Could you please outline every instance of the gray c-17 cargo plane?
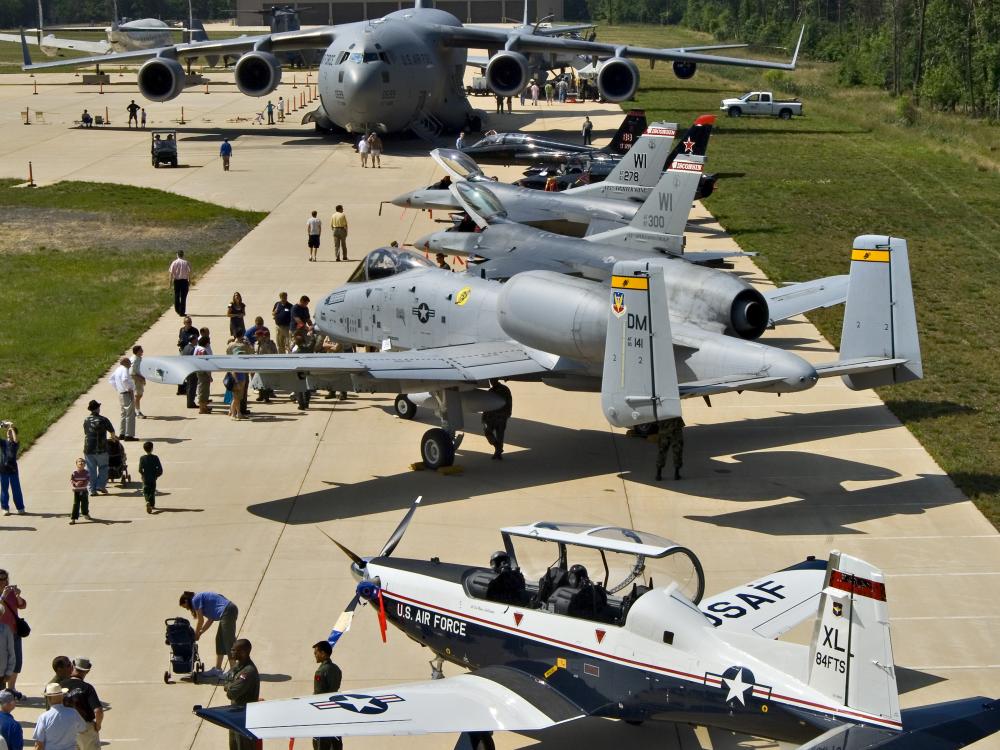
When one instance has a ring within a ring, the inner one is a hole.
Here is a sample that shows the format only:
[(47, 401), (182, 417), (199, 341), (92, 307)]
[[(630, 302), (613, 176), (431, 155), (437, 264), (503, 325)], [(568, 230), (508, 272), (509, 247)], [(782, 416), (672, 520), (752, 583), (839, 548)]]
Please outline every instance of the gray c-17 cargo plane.
[(569, 53), (590, 55), (603, 61), (595, 81), (604, 99), (615, 103), (632, 98), (639, 84), (639, 71), (634, 60), (671, 61), (678, 77), (689, 78), (701, 63), (794, 70), (799, 46), (789, 63), (720, 56), (678, 48), (657, 49), (556, 37), (527, 31), (465, 26), (455, 16), (440, 9), (423, 7), (422, 0), (415, 5), (369, 21), (168, 46), (152, 49), (32, 65), (26, 41), (22, 34), (23, 70), (139, 62), (138, 83), (141, 96), (158, 103), (179, 97), (187, 85), (184, 63), (198, 58), (240, 55), (233, 70), (237, 88), (247, 96), (264, 97), (274, 91), (282, 79), (281, 53), (324, 50), (318, 73), (319, 107), (305, 116), (322, 128), (338, 127), (351, 132), (378, 131), (384, 133), (412, 130), (422, 135), (464, 128), (472, 111), (462, 85), (468, 48), (487, 49), (491, 55), (484, 74), (492, 91), (502, 96), (519, 93), (530, 80), (528, 56), (533, 53)]
[(734, 302), (692, 304), (692, 291), (671, 281), (668, 258), (615, 263), (610, 286), (549, 271), (520, 272), (504, 284), (440, 269), (421, 256), (391, 248), (377, 249), (364, 258), (346, 284), (330, 293), (317, 307), (316, 329), (337, 341), (383, 348), (381, 352), (250, 356), (144, 357), (141, 373), (151, 382), (179, 384), (194, 372), (255, 372), (263, 387), (295, 391), (319, 389), (397, 393), (397, 413), (404, 417), (414, 409), (399, 407), (406, 394), (430, 392), (442, 425), (423, 434), (419, 451), (430, 469), (450, 465), (463, 436), (464, 413), (499, 409), (502, 399), (484, 387), (495, 379), (534, 380), (567, 390), (601, 392), (602, 412), (610, 424), (623, 428), (680, 415), (680, 398), (753, 390), (783, 394), (809, 389), (822, 377), (841, 375), (849, 388), (862, 389), (921, 378), (922, 370), (905, 239), (866, 235), (857, 238), (852, 253), (840, 360), (813, 365), (792, 352), (725, 334)]
[[(357, 589), (327, 640), (336, 645), (349, 628), (359, 602), (373, 605), (384, 641), (389, 624), (434, 653), (431, 680), (214, 708), (194, 707), (197, 716), (255, 739), (405, 735), (432, 733), (459, 733), (456, 750), (494, 750), (493, 731), (538, 731), (588, 717), (693, 724), (793, 743), (800, 750), (956, 750), (1000, 731), (1000, 700), (978, 697), (900, 710), (884, 576), (881, 570), (857, 557), (832, 550), (826, 562), (813, 558), (705, 599), (703, 567), (693, 552), (669, 539), (628, 528), (571, 523), (542, 522), (502, 528), (503, 549), (490, 556), (490, 566), (392, 556), (420, 502), (419, 497), (376, 557), (363, 557), (337, 543), (349, 558)], [(781, 635), (810, 618), (816, 622), (808, 645), (781, 640)], [(470, 672), (444, 678), (444, 660)], [(626, 727), (620, 741), (628, 748)]]

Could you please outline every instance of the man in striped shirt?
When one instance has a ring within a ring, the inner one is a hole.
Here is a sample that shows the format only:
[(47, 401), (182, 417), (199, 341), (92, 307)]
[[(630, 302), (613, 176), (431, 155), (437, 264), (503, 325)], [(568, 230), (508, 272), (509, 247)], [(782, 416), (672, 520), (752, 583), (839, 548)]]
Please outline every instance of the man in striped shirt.
[(169, 265), (169, 279), (174, 291), (174, 308), (178, 315), (185, 316), (187, 298), (191, 273), (191, 265), (184, 257), (184, 250), (178, 250), (176, 259)]

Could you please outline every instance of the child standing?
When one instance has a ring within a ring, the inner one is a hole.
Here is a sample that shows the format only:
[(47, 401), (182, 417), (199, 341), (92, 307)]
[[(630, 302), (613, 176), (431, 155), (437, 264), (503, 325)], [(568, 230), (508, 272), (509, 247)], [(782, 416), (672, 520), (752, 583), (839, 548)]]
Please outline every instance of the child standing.
[(81, 457), (75, 461), (76, 470), (71, 474), (71, 484), (74, 496), (70, 525), (74, 525), (81, 514), (88, 521), (92, 520), (89, 514), (89, 500), (88, 487), (90, 475), (86, 468), (85, 460)]
[(147, 441), (143, 443), (145, 455), (140, 458), (138, 470), (143, 480), (143, 492), (146, 502), (146, 512), (151, 515), (155, 506), (156, 484), (157, 478), (163, 474), (162, 465), (158, 457), (152, 453), (153, 445), (152, 441)]

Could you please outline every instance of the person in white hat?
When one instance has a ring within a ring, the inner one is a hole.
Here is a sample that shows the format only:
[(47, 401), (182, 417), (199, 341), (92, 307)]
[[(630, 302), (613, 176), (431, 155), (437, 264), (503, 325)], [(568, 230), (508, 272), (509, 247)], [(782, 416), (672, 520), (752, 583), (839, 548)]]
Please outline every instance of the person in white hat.
[(86, 728), (86, 724), (74, 708), (63, 705), (63, 697), (66, 690), (54, 682), (47, 685), (44, 692), (49, 708), (38, 718), (33, 735), (36, 750), (75, 750), (77, 746), (77, 735)]

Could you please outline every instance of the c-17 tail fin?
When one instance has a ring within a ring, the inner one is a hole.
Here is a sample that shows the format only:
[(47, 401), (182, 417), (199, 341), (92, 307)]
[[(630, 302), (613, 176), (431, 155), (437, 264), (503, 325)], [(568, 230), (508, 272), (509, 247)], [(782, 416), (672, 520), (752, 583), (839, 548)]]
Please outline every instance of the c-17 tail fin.
[(616, 427), (627, 427), (681, 416), (681, 410), (668, 305), (668, 295), (663, 268), (643, 262), (623, 261), (615, 264), (612, 276), (601, 395), (602, 411), (609, 422)]

